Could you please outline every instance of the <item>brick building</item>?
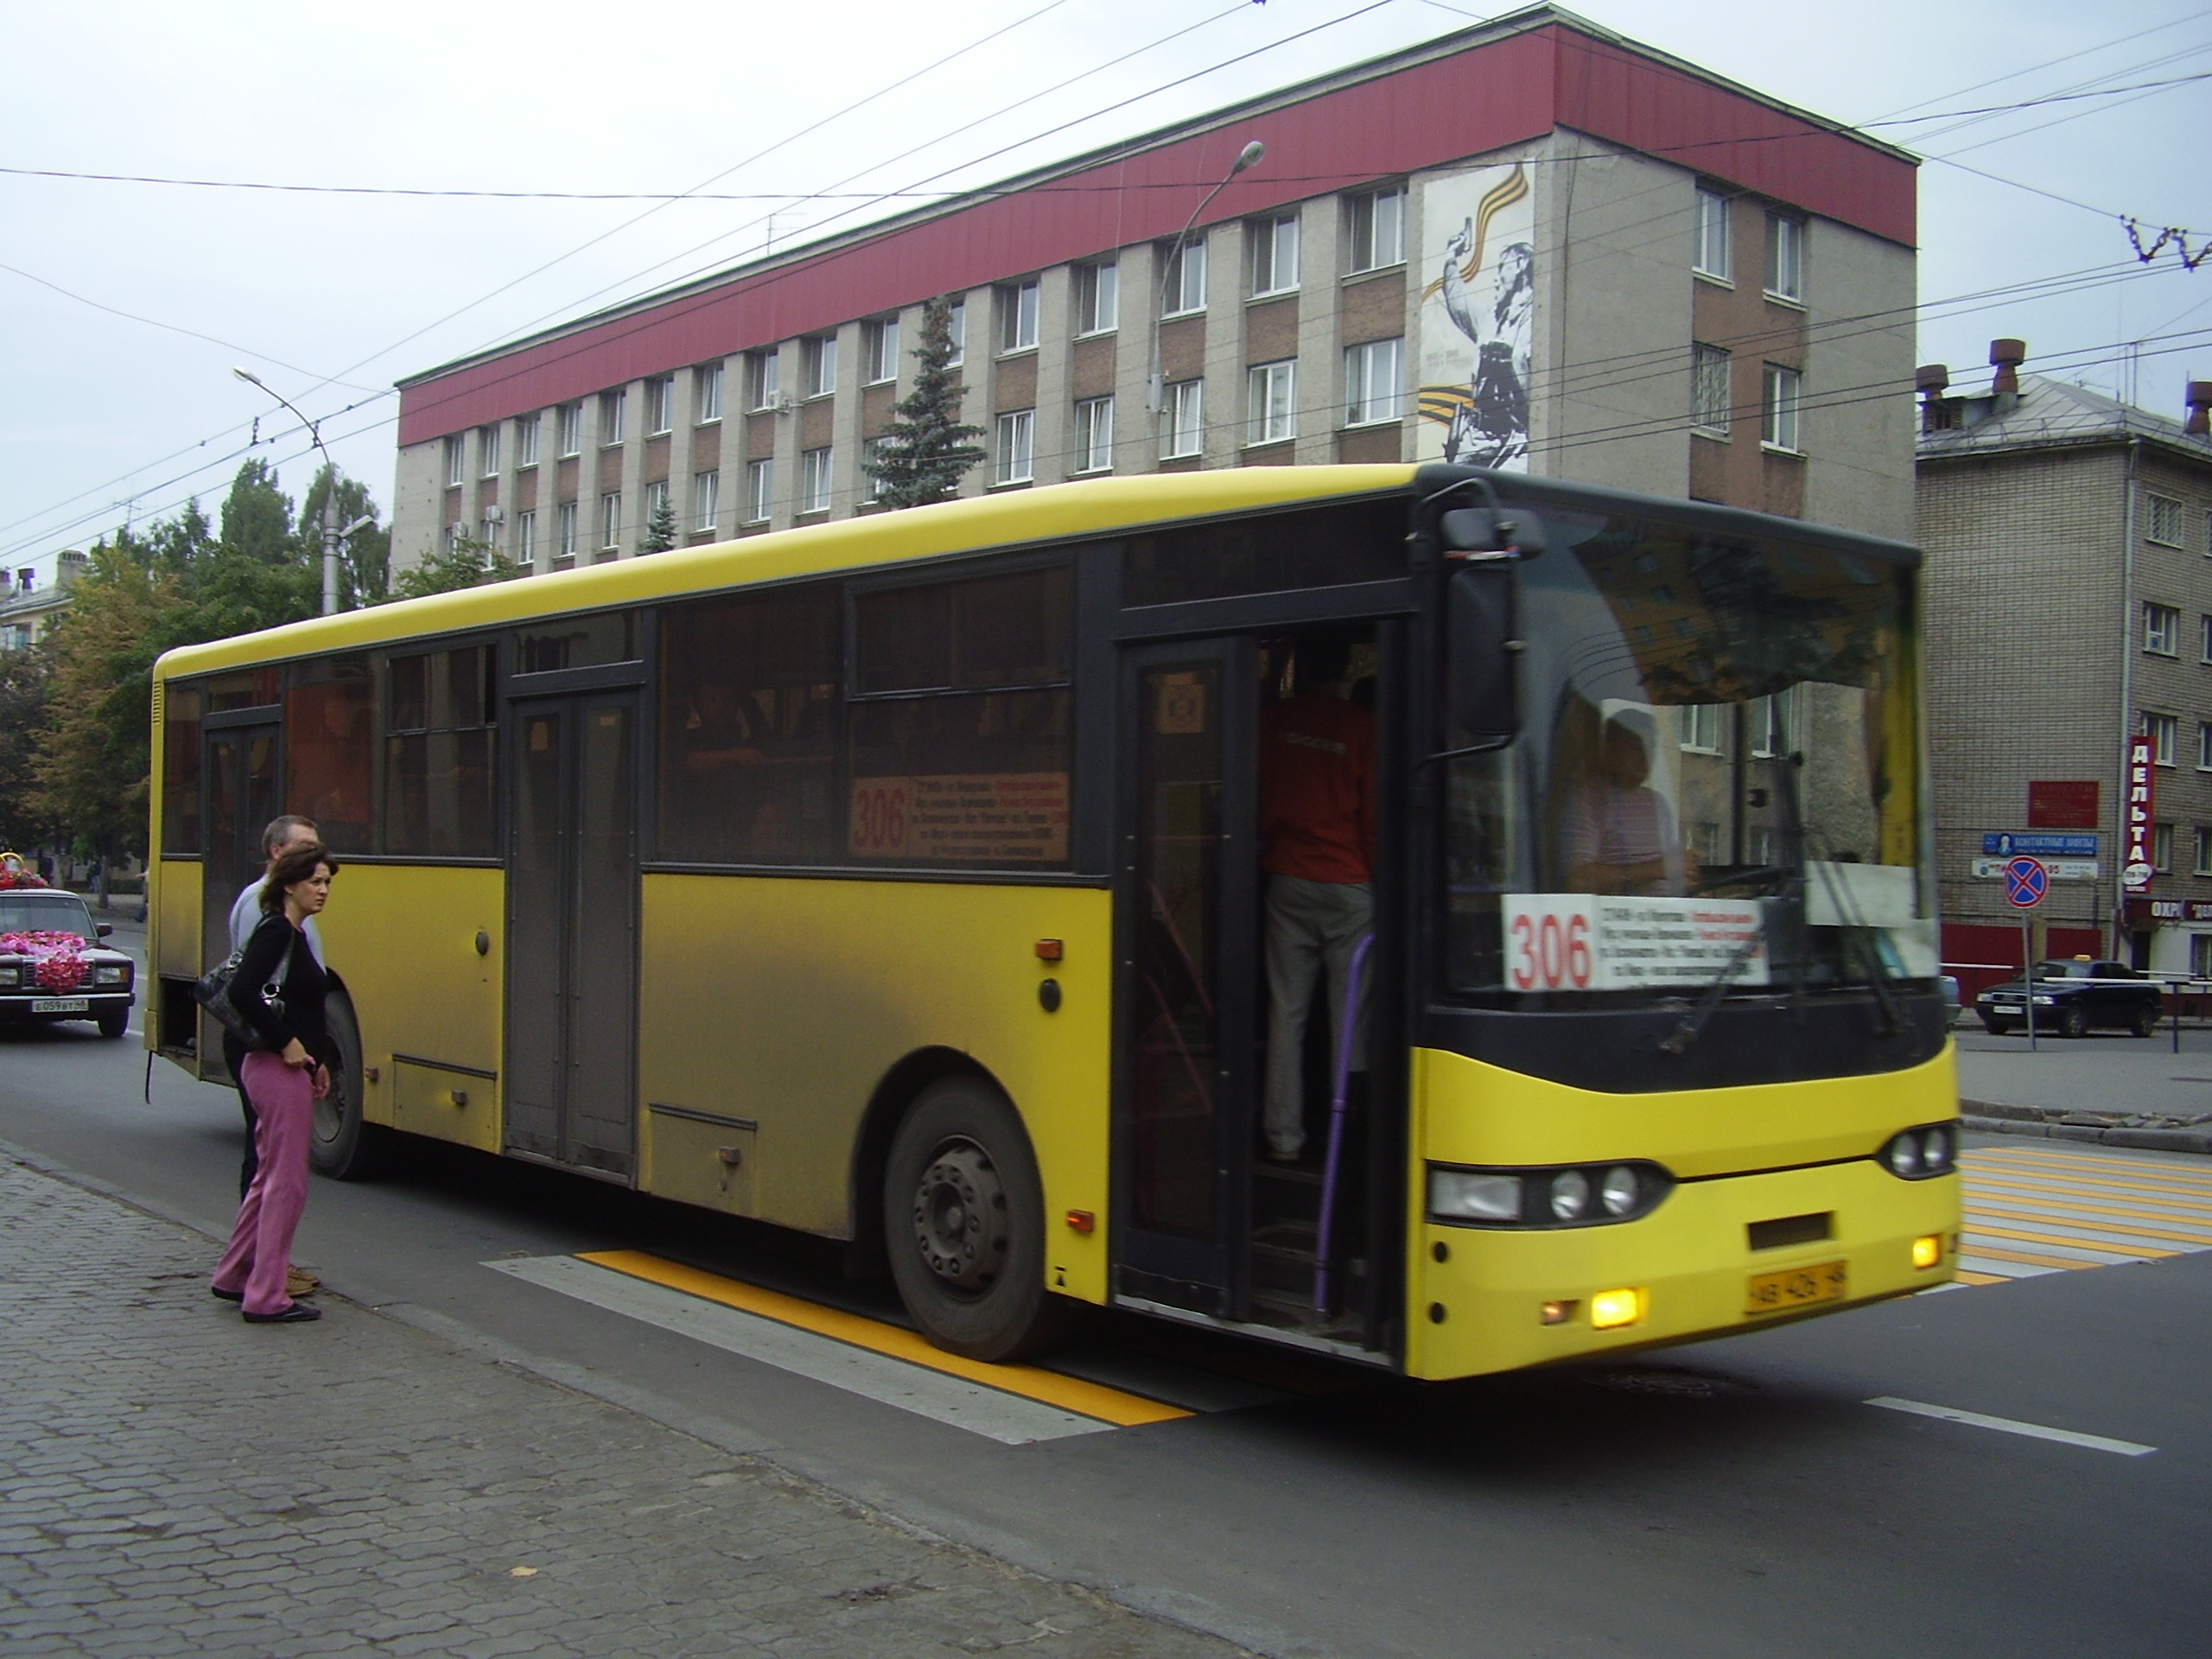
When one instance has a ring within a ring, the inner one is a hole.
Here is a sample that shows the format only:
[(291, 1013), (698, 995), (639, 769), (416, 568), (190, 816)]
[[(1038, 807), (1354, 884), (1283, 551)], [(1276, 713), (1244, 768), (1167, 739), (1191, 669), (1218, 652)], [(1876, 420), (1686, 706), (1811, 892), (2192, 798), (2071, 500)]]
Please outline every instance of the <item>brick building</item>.
[[(2018, 963), (2020, 930), (1993, 871), (2002, 847), (2054, 855), (2057, 876), (2042, 908), (2053, 954), (2113, 954), (2152, 970), (2212, 975), (2212, 436), (2206, 435), (2212, 385), (2192, 384), (2186, 420), (2171, 419), (2076, 385), (2018, 372), (2026, 348), (2015, 340), (1992, 345), (1995, 374), (1987, 391), (1952, 397), (1941, 365), (1921, 371), (1925, 399), (1918, 446), (1918, 537), (1928, 554), (1927, 663), (1945, 961), (1961, 966)], [(2152, 742), (2147, 881), (2126, 882), (2129, 739), (2141, 734)], [(2021, 842), (2029, 836), (2091, 836), (2091, 842)], [(1972, 985), (1997, 976), (1987, 969), (1960, 975)]]
[[(1911, 365), (1916, 175), (1907, 155), (1543, 5), (865, 228), (825, 238), (404, 380), (392, 549), (402, 568), (454, 537), (482, 537), (537, 572), (634, 554), (663, 499), (693, 543), (868, 512), (868, 448), (906, 388), (923, 302), (941, 296), (955, 305), (969, 419), (990, 450), (963, 490), (1015, 489), (1103, 474), (1241, 465), (1457, 458), (1781, 512), (1899, 537), (1911, 531), (1911, 435), (1903, 398)], [(1255, 140), (1264, 159), (1230, 178), (1231, 162)], [(1185, 243), (1181, 227), (1226, 177)]]

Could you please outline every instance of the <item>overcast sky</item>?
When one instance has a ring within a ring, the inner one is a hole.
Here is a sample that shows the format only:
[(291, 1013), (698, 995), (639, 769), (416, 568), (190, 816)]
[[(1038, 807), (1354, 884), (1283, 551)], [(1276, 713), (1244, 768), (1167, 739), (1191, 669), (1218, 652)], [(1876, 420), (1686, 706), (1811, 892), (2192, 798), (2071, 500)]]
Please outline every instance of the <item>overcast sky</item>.
[[(797, 240), (881, 192), (969, 186), (1465, 27), (1492, 9), (1440, 0), (968, 0), (964, 6), (685, 0), (180, 4), (118, 0), (97, 8), (6, 2), (0, 167), (210, 180), (450, 190), (677, 193), (700, 187), (755, 198), (654, 207), (650, 201), (498, 200), (218, 189), (0, 175), (0, 566), (40, 566), (124, 518), (166, 515), (196, 491), (213, 506), (255, 433), (296, 495), (312, 474), (296, 422), (228, 370), (243, 362), (324, 423), (325, 442), (389, 512), (397, 378), (545, 323)], [(2142, 90), (1871, 130), (1933, 158), (1921, 171), (1921, 360), (1980, 374), (1993, 334), (2026, 338), (2035, 367), (2115, 390), (2125, 341), (2142, 339), (2138, 401), (2177, 415), (2185, 374), (2212, 378), (2212, 266), (2135, 265), (2118, 214), (2212, 238), (2212, 79), (2145, 86), (2212, 73), (2212, 10), (2175, 0), (2085, 7), (2069, 0), (1587, 0), (1585, 16), (1826, 117), (1863, 124), (2110, 87)], [(2075, 273), (2081, 280), (2017, 296), (1964, 299)]]

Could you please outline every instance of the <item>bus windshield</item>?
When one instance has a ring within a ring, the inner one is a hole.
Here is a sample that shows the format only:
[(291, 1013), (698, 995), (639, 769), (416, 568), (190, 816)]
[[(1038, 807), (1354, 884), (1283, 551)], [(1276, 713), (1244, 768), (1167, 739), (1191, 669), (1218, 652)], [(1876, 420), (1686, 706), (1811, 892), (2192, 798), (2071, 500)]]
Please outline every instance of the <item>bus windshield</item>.
[(1450, 761), (1445, 832), (1447, 985), (1453, 993), (1515, 1006), (1587, 1006), (1592, 996), (1635, 1001), (1712, 991), (1774, 993), (1934, 977), (1937, 956), (1918, 742), (1910, 572), (1873, 555), (1615, 514), (1564, 512), (1546, 506), (1551, 551), (1522, 566), (1522, 729), (1510, 748)]

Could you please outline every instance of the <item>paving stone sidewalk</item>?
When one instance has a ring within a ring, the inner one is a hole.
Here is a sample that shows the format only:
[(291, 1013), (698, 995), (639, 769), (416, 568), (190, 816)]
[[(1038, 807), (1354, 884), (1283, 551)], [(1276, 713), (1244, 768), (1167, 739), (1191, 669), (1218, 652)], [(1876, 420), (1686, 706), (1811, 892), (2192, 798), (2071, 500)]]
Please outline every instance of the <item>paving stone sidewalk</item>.
[(1037, 1659), (1229, 1659), (1242, 1649), (896, 1528), (816, 1486), (327, 1295), (319, 1325), (250, 1327), (206, 1293), (211, 1242), (69, 1183), (0, 1157), (0, 1642), (10, 1654), (283, 1656), (315, 1654), (749, 1656), (906, 1659), (1012, 1649)]

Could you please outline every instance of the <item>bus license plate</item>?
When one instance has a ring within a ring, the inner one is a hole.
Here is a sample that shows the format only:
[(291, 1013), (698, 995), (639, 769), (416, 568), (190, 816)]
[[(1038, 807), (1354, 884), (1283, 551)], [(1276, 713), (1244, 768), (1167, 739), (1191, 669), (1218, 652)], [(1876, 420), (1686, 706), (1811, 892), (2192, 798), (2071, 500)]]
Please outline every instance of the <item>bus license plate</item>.
[(1754, 1275), (1748, 1281), (1745, 1312), (1749, 1316), (1770, 1313), (1804, 1306), (1843, 1300), (1847, 1291), (1847, 1263), (1839, 1261), (1808, 1267)]
[(90, 1006), (88, 998), (77, 997), (73, 998), (50, 998), (35, 999), (31, 1004), (31, 1013), (35, 1014), (64, 1014), (88, 1012)]

